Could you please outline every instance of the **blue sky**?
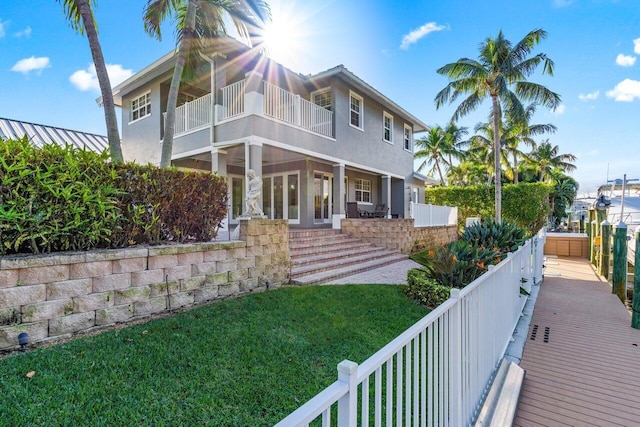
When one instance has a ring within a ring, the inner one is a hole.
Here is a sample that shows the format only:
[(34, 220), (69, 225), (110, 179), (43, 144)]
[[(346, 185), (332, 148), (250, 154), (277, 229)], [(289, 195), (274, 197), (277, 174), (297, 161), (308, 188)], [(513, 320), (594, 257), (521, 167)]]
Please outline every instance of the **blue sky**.
[[(640, 3), (636, 0), (496, 0), (489, 2), (466, 0), (394, 1), (372, 0), (272, 0), (273, 19), (283, 41), (272, 50), (274, 58), (293, 70), (305, 74), (316, 73), (341, 64), (429, 125), (446, 124), (456, 105), (435, 109), (433, 98), (448, 82), (434, 70), (461, 57), (476, 58), (479, 44), (487, 37), (494, 37), (501, 28), (509, 40), (516, 42), (532, 29), (543, 28), (549, 35), (534, 52), (545, 52), (555, 63), (555, 77), (535, 75), (530, 79), (543, 84), (562, 95), (562, 106), (554, 112), (540, 108), (533, 123), (554, 123), (559, 131), (547, 138), (564, 152), (578, 155), (578, 170), (572, 174), (580, 183), (582, 191), (591, 191), (608, 178), (640, 178), (640, 60)], [(74, 32), (66, 22), (60, 5), (54, 0), (32, 2), (3, 0), (0, 12), (0, 117), (9, 118), (105, 134), (103, 113), (94, 100), (99, 96), (87, 40)], [(96, 12), (104, 55), (114, 83), (143, 68), (174, 47), (174, 33), (170, 25), (165, 29), (163, 42), (159, 42), (144, 33), (142, 23), (143, 0), (97, 0), (98, 8)], [(484, 103), (477, 112), (458, 123), (470, 128), (487, 118), (490, 104)]]

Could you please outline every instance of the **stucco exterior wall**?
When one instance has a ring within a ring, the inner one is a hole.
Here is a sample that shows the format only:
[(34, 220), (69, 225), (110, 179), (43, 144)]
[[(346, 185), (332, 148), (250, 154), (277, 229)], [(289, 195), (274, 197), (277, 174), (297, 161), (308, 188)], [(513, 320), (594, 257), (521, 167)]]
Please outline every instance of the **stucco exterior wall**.
[(290, 260), (288, 245), (288, 226), (286, 220), (242, 220), (240, 234), (241, 241), (204, 243), (57, 254), (42, 256), (3, 257), (0, 261), (0, 350), (16, 347), (20, 332), (28, 332), (31, 343), (68, 337), (76, 333), (90, 330), (212, 300), (266, 289), (267, 285), (276, 287), (289, 282)]
[(343, 219), (341, 222), (342, 232), (370, 243), (375, 246), (379, 246), (394, 250), (398, 250), (402, 253), (409, 255), (415, 253), (456, 240), (458, 236), (457, 225), (414, 228), (414, 219)]

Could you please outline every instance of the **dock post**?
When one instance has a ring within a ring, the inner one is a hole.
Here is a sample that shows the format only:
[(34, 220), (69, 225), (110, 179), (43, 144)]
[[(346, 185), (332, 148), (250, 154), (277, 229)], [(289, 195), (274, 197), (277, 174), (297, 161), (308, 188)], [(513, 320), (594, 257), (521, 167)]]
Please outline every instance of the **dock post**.
[(623, 303), (626, 301), (627, 264), (627, 241), (626, 237), (627, 233), (627, 225), (621, 221), (614, 226), (613, 262), (613, 278), (612, 293), (616, 294)]
[(640, 226), (635, 231), (635, 246), (634, 269), (634, 287), (632, 307), (632, 322), (631, 326), (636, 329), (640, 329)]
[(597, 252), (596, 237), (598, 234), (597, 232), (598, 228), (598, 224), (594, 214), (594, 219), (590, 223), (590, 230), (591, 228), (590, 237), (590, 250), (591, 248), (590, 256), (590, 260), (591, 264), (595, 266), (597, 261), (597, 255), (596, 257)]
[(609, 280), (610, 266), (610, 245), (611, 227), (610, 223), (605, 219), (601, 224), (601, 234), (600, 255), (600, 259), (598, 272), (602, 276), (608, 281)]

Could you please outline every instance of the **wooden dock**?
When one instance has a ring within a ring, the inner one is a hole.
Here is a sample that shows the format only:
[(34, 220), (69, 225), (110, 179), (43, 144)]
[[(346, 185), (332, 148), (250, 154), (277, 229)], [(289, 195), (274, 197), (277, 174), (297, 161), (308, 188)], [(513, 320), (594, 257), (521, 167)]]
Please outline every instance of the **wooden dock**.
[(631, 314), (611, 291), (611, 285), (598, 275), (587, 260), (580, 258), (548, 259), (545, 275), (536, 304), (521, 365), (526, 373), (514, 426), (640, 426), (640, 331), (630, 327)]

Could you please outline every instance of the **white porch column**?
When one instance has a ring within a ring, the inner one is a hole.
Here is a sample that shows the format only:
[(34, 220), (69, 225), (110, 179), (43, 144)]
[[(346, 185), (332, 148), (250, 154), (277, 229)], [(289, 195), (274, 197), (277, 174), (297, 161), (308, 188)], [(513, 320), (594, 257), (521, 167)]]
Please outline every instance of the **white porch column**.
[(217, 172), (221, 176), (227, 176), (227, 154), (226, 150), (216, 149), (218, 148), (212, 148), (211, 153), (211, 157), (212, 163), (211, 172)]
[(332, 190), (333, 196), (333, 203), (332, 228), (337, 229), (341, 229), (341, 219), (346, 218), (345, 211), (345, 199), (346, 189), (344, 184), (345, 178), (345, 164), (335, 164), (333, 167), (333, 186)]
[(381, 203), (384, 203), (389, 209), (386, 217), (390, 219), (391, 205), (391, 176), (383, 176), (381, 180), (382, 181), (381, 192)]
[(262, 74), (254, 70), (245, 74), (246, 83), (245, 84), (245, 111), (247, 114), (264, 115), (264, 82)]

